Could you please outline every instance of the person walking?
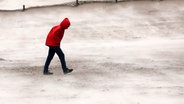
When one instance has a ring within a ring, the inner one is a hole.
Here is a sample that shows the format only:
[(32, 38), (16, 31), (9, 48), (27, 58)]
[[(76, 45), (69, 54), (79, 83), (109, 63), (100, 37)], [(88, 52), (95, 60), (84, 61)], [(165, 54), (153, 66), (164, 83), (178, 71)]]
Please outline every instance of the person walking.
[(46, 46), (50, 47), (49, 48), (48, 55), (45, 63), (44, 68), (43, 74), (46, 75), (52, 75), (53, 73), (48, 70), (49, 68), (50, 63), (53, 58), (55, 54), (55, 52), (58, 56), (60, 60), (62, 69), (63, 69), (63, 73), (65, 74), (69, 73), (73, 71), (73, 69), (71, 69), (67, 68), (65, 58), (65, 56), (61, 48), (60, 47), (60, 43), (64, 35), (65, 29), (68, 29), (69, 25), (70, 27), (70, 22), (68, 18), (65, 18), (60, 24), (53, 27), (48, 34), (46, 40), (46, 44), (45, 42)]

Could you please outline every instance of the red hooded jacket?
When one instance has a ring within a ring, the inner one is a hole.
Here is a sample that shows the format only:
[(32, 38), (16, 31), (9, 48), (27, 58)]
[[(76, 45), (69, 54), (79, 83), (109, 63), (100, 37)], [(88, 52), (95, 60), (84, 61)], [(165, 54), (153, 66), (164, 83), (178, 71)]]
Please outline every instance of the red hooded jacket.
[(59, 24), (61, 25), (54, 26), (50, 31), (46, 39), (46, 45), (49, 46), (60, 46), (60, 43), (64, 35), (64, 33), (65, 29), (66, 29), (70, 26), (70, 22), (68, 18), (66, 18)]

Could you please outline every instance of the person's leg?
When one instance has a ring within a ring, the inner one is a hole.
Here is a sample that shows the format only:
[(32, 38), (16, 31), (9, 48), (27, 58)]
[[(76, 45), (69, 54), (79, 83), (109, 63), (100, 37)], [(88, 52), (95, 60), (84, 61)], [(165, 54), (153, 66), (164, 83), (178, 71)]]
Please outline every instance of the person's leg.
[(54, 56), (55, 52), (53, 48), (54, 47), (49, 47), (49, 51), (48, 54), (44, 67), (44, 73), (47, 73), (48, 71), (48, 70), (50, 63)]
[(63, 71), (64, 72), (68, 71), (67, 70), (66, 61), (65, 60), (65, 56), (63, 52), (60, 47), (55, 47), (55, 51), (57, 54), (60, 60)]

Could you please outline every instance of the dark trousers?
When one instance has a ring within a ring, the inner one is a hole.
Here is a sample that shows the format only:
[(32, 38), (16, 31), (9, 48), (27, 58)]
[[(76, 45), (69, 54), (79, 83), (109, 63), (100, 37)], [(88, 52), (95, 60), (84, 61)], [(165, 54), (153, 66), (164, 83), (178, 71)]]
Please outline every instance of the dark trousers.
[(44, 67), (44, 72), (48, 72), (48, 70), (50, 63), (53, 58), (55, 54), (55, 52), (58, 56), (60, 60), (61, 64), (62, 67), (64, 72), (66, 72), (66, 70), (67, 66), (66, 68), (65, 56), (63, 52), (59, 46), (53, 46), (55, 47), (51, 46), (50, 45), (48, 54)]

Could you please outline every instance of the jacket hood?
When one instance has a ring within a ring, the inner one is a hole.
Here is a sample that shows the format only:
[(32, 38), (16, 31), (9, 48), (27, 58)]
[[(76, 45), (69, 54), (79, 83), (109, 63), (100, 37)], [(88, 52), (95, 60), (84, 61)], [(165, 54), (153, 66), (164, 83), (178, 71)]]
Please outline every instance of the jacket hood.
[(66, 29), (70, 26), (70, 22), (68, 18), (65, 18), (60, 24), (61, 28)]

